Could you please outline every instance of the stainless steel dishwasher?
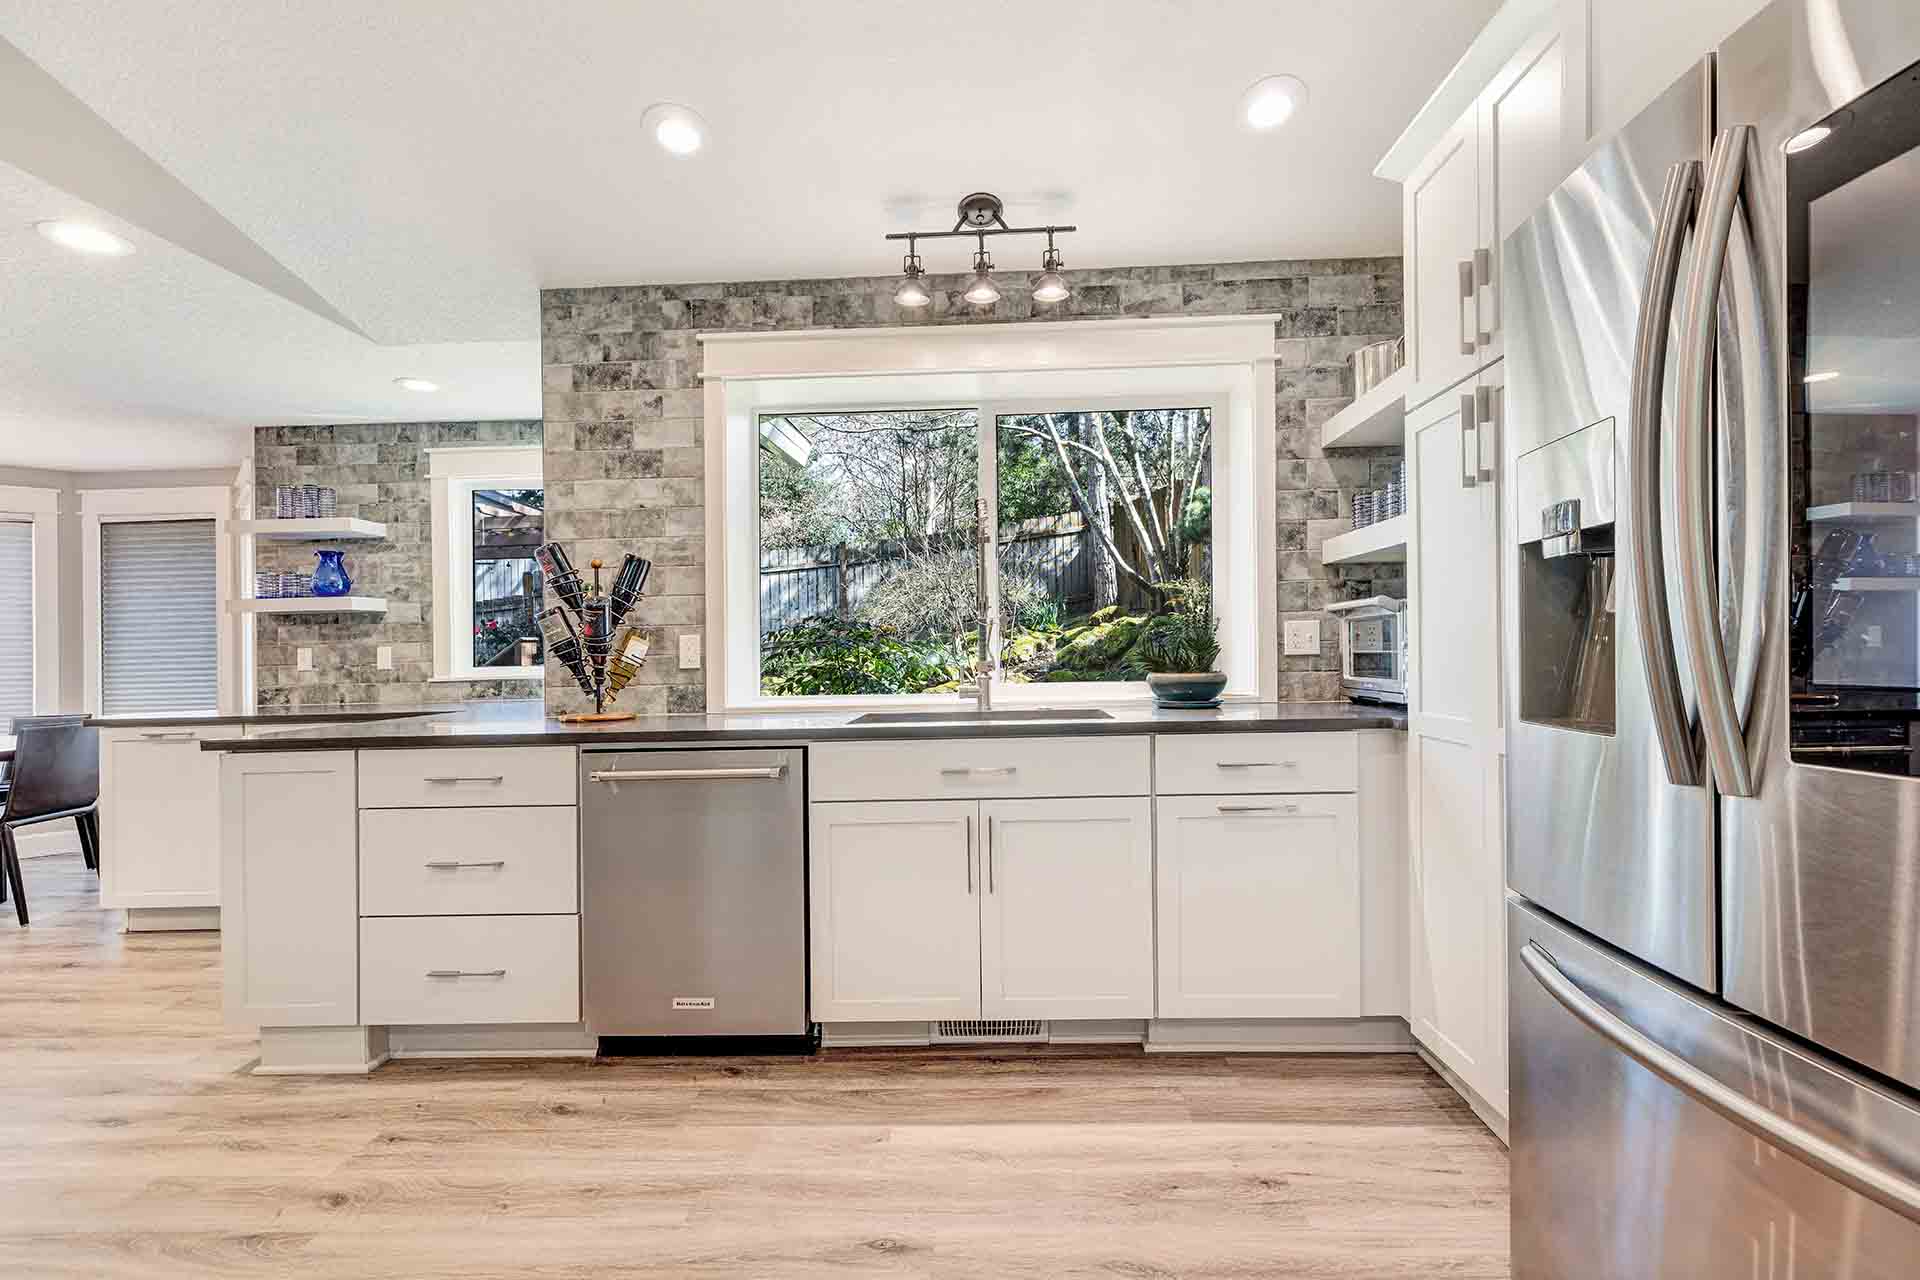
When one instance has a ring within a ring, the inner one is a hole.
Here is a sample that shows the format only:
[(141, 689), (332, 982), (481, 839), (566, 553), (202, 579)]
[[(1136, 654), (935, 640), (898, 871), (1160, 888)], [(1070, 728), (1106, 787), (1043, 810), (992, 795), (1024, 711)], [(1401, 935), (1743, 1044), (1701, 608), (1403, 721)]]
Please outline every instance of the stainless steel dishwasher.
[[(802, 1049), (812, 1044), (808, 1016), (803, 751), (797, 747), (679, 750), (630, 747), (581, 750), (583, 1001), (587, 1029), (603, 1040), (602, 1051), (672, 1047), (676, 1038), (709, 1037), (704, 1047), (721, 1050), (720, 1038), (757, 1042), (739, 1048)], [(608, 1039), (654, 1037), (655, 1045), (617, 1045)]]

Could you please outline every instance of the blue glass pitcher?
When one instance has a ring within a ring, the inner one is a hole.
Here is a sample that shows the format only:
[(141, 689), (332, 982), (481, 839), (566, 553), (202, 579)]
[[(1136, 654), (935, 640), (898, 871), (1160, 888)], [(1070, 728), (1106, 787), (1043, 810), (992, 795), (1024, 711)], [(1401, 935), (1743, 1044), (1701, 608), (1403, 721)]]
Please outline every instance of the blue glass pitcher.
[(347, 573), (342, 558), (345, 552), (335, 549), (317, 551), (318, 564), (312, 576), (312, 591), (315, 596), (326, 597), (340, 597), (348, 595), (352, 587), (352, 581)]

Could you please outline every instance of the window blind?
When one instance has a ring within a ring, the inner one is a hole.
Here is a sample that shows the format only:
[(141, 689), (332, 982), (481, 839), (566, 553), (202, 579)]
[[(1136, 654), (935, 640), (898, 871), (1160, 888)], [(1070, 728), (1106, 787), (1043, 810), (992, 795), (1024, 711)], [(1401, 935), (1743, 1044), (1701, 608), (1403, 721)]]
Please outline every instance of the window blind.
[(107, 715), (206, 712), (218, 710), (218, 604), (215, 526), (211, 519), (101, 523), (101, 712)]
[(10, 728), (15, 717), (32, 715), (34, 708), (33, 658), (33, 528), (32, 523), (0, 522), (0, 728)]

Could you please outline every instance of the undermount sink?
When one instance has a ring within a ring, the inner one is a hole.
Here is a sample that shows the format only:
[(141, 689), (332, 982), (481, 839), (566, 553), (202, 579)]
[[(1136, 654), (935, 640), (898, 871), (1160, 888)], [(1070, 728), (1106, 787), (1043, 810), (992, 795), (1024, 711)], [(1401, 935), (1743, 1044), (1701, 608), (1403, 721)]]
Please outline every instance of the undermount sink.
[(1098, 709), (1053, 708), (1045, 709), (987, 711), (983, 712), (963, 709), (907, 712), (880, 712), (866, 713), (854, 718), (850, 723), (854, 725), (873, 724), (917, 724), (1089, 720), (1112, 720), (1110, 712)]

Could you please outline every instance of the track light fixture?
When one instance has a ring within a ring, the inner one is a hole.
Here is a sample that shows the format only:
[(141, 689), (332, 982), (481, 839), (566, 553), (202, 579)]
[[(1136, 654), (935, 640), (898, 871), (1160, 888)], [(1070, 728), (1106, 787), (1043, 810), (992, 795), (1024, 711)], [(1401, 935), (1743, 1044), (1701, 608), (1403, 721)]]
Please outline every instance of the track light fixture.
[(988, 236), (1042, 234), (1048, 237), (1040, 274), (1035, 280), (1031, 291), (1036, 302), (1049, 303), (1061, 302), (1072, 294), (1061, 271), (1062, 259), (1054, 244), (1054, 235), (1076, 231), (1073, 225), (1014, 227), (1005, 222), (1002, 200), (993, 194), (981, 192), (969, 195), (959, 202), (957, 221), (951, 230), (890, 233), (886, 239), (908, 241), (908, 253), (903, 261), (902, 278), (894, 294), (895, 303), (904, 308), (919, 308), (931, 302), (923, 265), (916, 251), (917, 239), (972, 237), (978, 242), (970, 278), (962, 297), (976, 306), (991, 306), (1004, 296), (992, 277), (993, 263), (985, 243)]
[(931, 294), (925, 282), (923, 266), (910, 237), (908, 252), (903, 260), (903, 277), (894, 294), (894, 302), (903, 308), (914, 309), (926, 306), (931, 302)]

